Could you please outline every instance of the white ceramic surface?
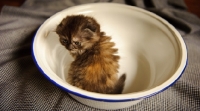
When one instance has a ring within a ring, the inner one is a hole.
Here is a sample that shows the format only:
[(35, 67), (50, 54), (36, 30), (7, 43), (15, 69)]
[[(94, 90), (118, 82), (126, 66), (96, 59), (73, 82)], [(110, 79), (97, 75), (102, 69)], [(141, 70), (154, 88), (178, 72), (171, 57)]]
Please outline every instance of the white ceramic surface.
[[(187, 64), (187, 52), (185, 44), (180, 34), (175, 29), (175, 28), (166, 21), (152, 13), (136, 7), (119, 4), (107, 3), (100, 3), (96, 4), (89, 4), (72, 7), (57, 13), (44, 22), (42, 26), (39, 29), (33, 41), (33, 53), (34, 59), (38, 67), (48, 79), (56, 85), (69, 93), (75, 99), (82, 103), (96, 108), (105, 109), (118, 109), (131, 106), (141, 101), (141, 100), (161, 92), (172, 85), (182, 74)], [(56, 27), (66, 15), (72, 15), (75, 14), (85, 14), (93, 17), (100, 23), (102, 31), (106, 32), (107, 35), (111, 36), (116, 45), (119, 50), (119, 54), (121, 58), (119, 62), (120, 66), (119, 75), (126, 72), (127, 76), (124, 89), (123, 94), (115, 95), (100, 94), (83, 90), (70, 85), (65, 80), (69, 65), (73, 59), (65, 48), (60, 44), (58, 35), (54, 32)]]

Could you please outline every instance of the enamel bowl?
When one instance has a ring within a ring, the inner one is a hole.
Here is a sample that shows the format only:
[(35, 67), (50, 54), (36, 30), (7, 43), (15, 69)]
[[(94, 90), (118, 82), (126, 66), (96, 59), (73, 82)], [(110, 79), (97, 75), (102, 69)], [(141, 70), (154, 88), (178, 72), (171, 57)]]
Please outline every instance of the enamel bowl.
[[(182, 74), (187, 64), (187, 53), (186, 46), (181, 36), (174, 27), (160, 17), (152, 13), (136, 7), (119, 4), (109, 3), (99, 3), (97, 4), (87, 4), (69, 8), (57, 13), (44, 22), (36, 33), (33, 43), (33, 57), (37, 66), (44, 75), (55, 85), (66, 91), (71, 96), (76, 100), (83, 104), (100, 109), (120, 109), (134, 105), (144, 99), (159, 93), (168, 88), (178, 80)], [(60, 44), (58, 35), (54, 32), (56, 27), (66, 15), (75, 15), (77, 14), (82, 14), (94, 17), (100, 24), (102, 31), (106, 32), (106, 35), (111, 36), (116, 45), (115, 47), (119, 49), (119, 55), (121, 58), (119, 62), (120, 66), (119, 71), (119, 77), (122, 73), (126, 73), (127, 77), (124, 89), (122, 94), (113, 95), (96, 93), (83, 90), (68, 84), (65, 79), (67, 75), (69, 66), (73, 59), (65, 48)]]

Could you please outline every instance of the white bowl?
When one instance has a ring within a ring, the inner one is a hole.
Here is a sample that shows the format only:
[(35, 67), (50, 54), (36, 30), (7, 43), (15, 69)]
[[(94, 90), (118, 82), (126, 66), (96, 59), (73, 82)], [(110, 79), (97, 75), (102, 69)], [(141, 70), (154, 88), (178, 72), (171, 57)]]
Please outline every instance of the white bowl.
[[(99, 3), (97, 4), (89, 4), (72, 7), (57, 13), (44, 22), (36, 33), (33, 43), (33, 56), (36, 64), (41, 71), (52, 83), (66, 91), (76, 100), (86, 105), (102, 109), (118, 109), (128, 107), (137, 103), (144, 99), (163, 91), (169, 87), (180, 78), (187, 64), (187, 53), (186, 46), (181, 36), (172, 25), (171, 25), (166, 21), (152, 13), (136, 7), (119, 4), (107, 3)], [(73, 59), (65, 48), (60, 44), (58, 35), (54, 32), (56, 27), (66, 15), (73, 15), (76, 14), (83, 14), (94, 17), (101, 25), (101, 30), (111, 37), (116, 44), (116, 46), (119, 50), (119, 54), (121, 58), (119, 62), (120, 66), (119, 75), (126, 72), (127, 76), (124, 89), (123, 94), (113, 95), (96, 93), (83, 90), (68, 84), (65, 79), (68, 71), (69, 65)]]

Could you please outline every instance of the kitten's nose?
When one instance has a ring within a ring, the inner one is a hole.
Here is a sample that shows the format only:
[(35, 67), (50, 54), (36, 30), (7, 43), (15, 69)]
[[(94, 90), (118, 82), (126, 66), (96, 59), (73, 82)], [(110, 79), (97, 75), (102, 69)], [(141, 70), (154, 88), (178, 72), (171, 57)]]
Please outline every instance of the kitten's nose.
[(69, 48), (69, 50), (77, 49), (78, 48), (73, 45), (70, 45)]
[(74, 49), (73, 45), (69, 45), (69, 50), (70, 50)]

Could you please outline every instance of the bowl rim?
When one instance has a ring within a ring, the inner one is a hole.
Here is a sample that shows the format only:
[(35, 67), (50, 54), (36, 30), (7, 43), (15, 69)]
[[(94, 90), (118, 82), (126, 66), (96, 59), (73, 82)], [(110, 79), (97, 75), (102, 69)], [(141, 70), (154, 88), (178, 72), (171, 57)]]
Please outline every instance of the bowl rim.
[[(165, 90), (174, 84), (181, 76), (185, 70), (188, 63), (188, 57), (187, 48), (185, 43), (179, 32), (169, 23), (165, 20), (157, 15), (144, 9), (133, 6), (129, 6), (124, 4), (112, 3), (88, 3), (90, 4), (86, 4), (74, 6), (71, 7), (58, 12), (49, 18), (40, 26), (32, 40), (32, 56), (33, 60), (40, 72), (51, 82), (58, 87), (65, 91), (69, 93), (83, 98), (97, 101), (112, 102), (124, 102), (142, 99), (150, 97), (159, 93)], [(151, 89), (147, 91), (138, 92), (123, 94), (112, 95), (108, 94), (103, 94), (92, 92), (87, 91), (80, 89), (82, 93), (75, 91), (72, 90), (61, 85), (56, 81), (55, 81), (51, 78), (45, 73), (40, 65), (37, 61), (37, 57), (35, 55), (35, 49), (34, 51), (35, 44), (35, 40), (37, 37), (38, 32), (41, 30), (42, 26), (46, 23), (51, 19), (57, 15), (67, 10), (67, 11), (72, 10), (77, 8), (92, 7), (98, 6), (99, 5), (103, 5), (104, 7), (108, 6), (111, 7), (115, 6), (116, 7), (127, 8), (138, 11), (142, 13), (144, 13), (153, 18), (154, 18), (160, 22), (167, 27), (170, 31), (176, 38), (176, 39), (179, 43), (179, 48), (180, 46), (181, 50), (180, 52), (182, 56), (181, 57), (180, 62), (177, 69), (172, 77), (171, 77), (166, 81), (160, 85)]]

